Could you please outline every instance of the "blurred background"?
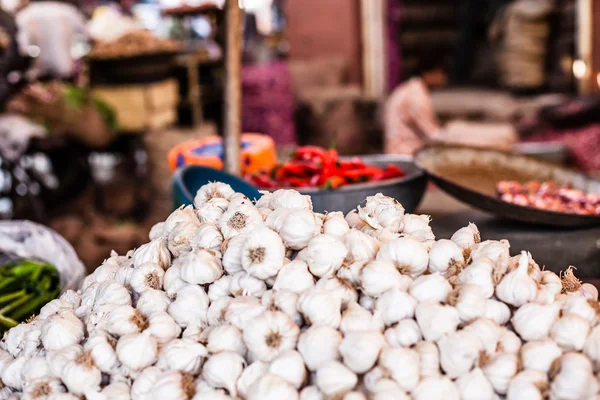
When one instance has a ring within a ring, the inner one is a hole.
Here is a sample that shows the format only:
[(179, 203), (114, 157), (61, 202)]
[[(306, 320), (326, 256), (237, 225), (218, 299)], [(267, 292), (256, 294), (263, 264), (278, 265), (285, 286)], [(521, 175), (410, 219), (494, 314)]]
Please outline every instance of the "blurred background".
[[(333, 146), (342, 155), (377, 153), (412, 154), (431, 140), (533, 153), (543, 152), (547, 159), (595, 175), (600, 167), (600, 39), (600, 2), (587, 0), (239, 0), (243, 10), (242, 91), (241, 132), (266, 134), (267, 144), (248, 142), (258, 148), (249, 164), (258, 163), (274, 150), (281, 158), (300, 145)], [(171, 176), (176, 168), (215, 151), (206, 140), (221, 136), (224, 130), (225, 44), (226, 20), (222, 1), (124, 0), (117, 2), (86, 0), (1, 0), (0, 19), (0, 219), (30, 219), (48, 225), (64, 235), (90, 270), (95, 267), (114, 249), (121, 254), (147, 241), (148, 229), (172, 211)], [(190, 158), (173, 149), (193, 149)]]

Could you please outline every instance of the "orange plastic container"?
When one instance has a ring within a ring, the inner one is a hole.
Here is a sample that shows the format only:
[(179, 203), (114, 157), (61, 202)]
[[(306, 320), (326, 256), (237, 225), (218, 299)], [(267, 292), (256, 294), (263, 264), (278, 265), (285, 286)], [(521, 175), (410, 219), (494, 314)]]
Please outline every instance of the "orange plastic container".
[[(198, 165), (210, 167), (217, 169), (223, 169), (223, 149), (222, 138), (219, 136), (212, 136), (198, 140), (187, 141), (178, 145), (171, 149), (168, 155), (168, 160), (171, 171), (174, 172), (181, 167), (191, 165)], [(246, 133), (241, 135), (241, 158), (242, 174), (250, 174), (255, 173), (263, 169), (271, 169), (277, 164), (277, 158), (274, 141), (270, 136), (256, 133)]]

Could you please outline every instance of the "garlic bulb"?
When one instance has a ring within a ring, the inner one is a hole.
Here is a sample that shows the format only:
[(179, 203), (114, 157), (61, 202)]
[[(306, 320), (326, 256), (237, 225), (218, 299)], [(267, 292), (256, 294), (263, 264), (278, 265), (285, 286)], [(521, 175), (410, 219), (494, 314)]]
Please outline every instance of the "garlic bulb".
[(293, 189), (284, 190), (280, 189), (272, 193), (269, 200), (269, 207), (274, 210), (281, 208), (302, 209), (313, 210), (312, 203), (310, 196), (306, 196), (301, 194), (297, 191)]
[(488, 240), (477, 244), (472, 247), (471, 258), (474, 261), (483, 257), (490, 260), (504, 273), (506, 270), (510, 256), (510, 243), (504, 239), (499, 241), (493, 240)]
[(164, 275), (163, 280), (163, 287), (168, 296), (172, 298), (176, 295), (180, 288), (188, 284), (182, 279), (181, 280), (180, 268), (178, 265), (174, 265), (167, 270)]
[(159, 238), (141, 246), (134, 252), (132, 260), (134, 267), (138, 268), (143, 264), (148, 263), (157, 264), (164, 270), (170, 267), (171, 261), (171, 255), (163, 239)]
[(273, 374), (267, 373), (267, 374), (258, 379), (250, 388), (247, 396), (247, 400), (277, 400), (284, 399), (295, 400), (299, 399), (297, 390), (283, 378)]
[(551, 339), (542, 339), (544, 340), (530, 341), (522, 346), (520, 352), (522, 364), (524, 369), (536, 370), (541, 372), (548, 373), (554, 360), (560, 357), (564, 351)]
[(164, 231), (165, 227), (165, 222), (159, 222), (152, 226), (149, 232), (149, 237), (150, 241), (161, 238), (163, 238)]
[(297, 389), (301, 388), (307, 377), (306, 368), (302, 356), (296, 350), (290, 350), (282, 353), (274, 360), (271, 363), (268, 368), (269, 373), (280, 376)]
[(36, 356), (26, 360), (22, 367), (21, 372), (21, 377), (25, 383), (38, 379), (44, 378), (53, 375), (49, 364), (45, 357), (40, 356)]
[(220, 220), (225, 211), (228, 210), (229, 202), (226, 198), (216, 197), (209, 200), (197, 208), (197, 215), (201, 223), (208, 223), (217, 224)]
[(166, 220), (163, 227), (163, 235), (166, 239), (168, 237), (178, 224), (183, 223), (185, 224), (188, 223), (199, 225), (199, 221), (197, 216), (192, 206), (182, 206), (173, 212)]
[(485, 376), (481, 369), (475, 367), (472, 371), (461, 376), (456, 381), (456, 386), (460, 394), (460, 398), (464, 400), (495, 400), (495, 394), (492, 386)]
[(261, 377), (267, 373), (269, 368), (269, 364), (264, 363), (260, 361), (255, 361), (243, 370), (236, 383), (236, 389), (238, 394), (243, 398), (247, 398), (250, 389), (256, 381), (258, 381)]
[(237, 297), (230, 300), (224, 310), (224, 316), (225, 320), (240, 329), (243, 330), (249, 322), (254, 320), (264, 312), (266, 308), (261, 304), (258, 298), (251, 296), (244, 296), (242, 297)]
[(214, 354), (225, 351), (236, 352), (242, 356), (246, 356), (247, 349), (242, 337), (242, 331), (230, 324), (224, 324), (222, 325), (216, 326), (209, 332), (207, 343), (207, 348), (210, 353)]
[(63, 310), (45, 320), (42, 326), (41, 339), (44, 348), (50, 351), (60, 350), (69, 346), (80, 342), (84, 336), (84, 328), (83, 324), (74, 314), (72, 310)]
[(484, 315), (486, 310), (486, 303), (487, 299), (484, 298), (478, 286), (467, 284), (459, 287), (450, 292), (447, 298), (447, 303), (450, 305), (455, 307), (458, 312), (461, 323), (467, 323)]
[(370, 226), (375, 229), (388, 229), (392, 232), (401, 232), (404, 227), (403, 219), (405, 210), (400, 203), (396, 200), (379, 193), (374, 196), (367, 197), (364, 207), (357, 206), (359, 217)]
[(307, 209), (290, 209), (288, 212), (283, 214), (283, 220), (280, 227), (277, 231), (286, 248), (294, 250), (302, 250), (307, 246), (311, 239), (321, 233), (322, 227), (322, 221), (311, 211)]
[(436, 302), (425, 302), (417, 304), (415, 311), (415, 317), (421, 329), (424, 339), (430, 341), (438, 341), (443, 335), (451, 333), (455, 331), (459, 323), (459, 318), (457, 310), (450, 306), (445, 306)]
[(303, 261), (296, 260), (284, 265), (279, 272), (272, 289), (279, 290), (285, 290), (300, 294), (306, 290), (312, 288), (315, 284), (313, 275), (308, 271), (308, 265)]
[(212, 199), (218, 198), (222, 198), (228, 200), (235, 194), (235, 192), (230, 185), (224, 183), (218, 182), (213, 182), (205, 185), (200, 188), (196, 194), (194, 201), (194, 207), (199, 208), (206, 203)]
[(246, 239), (242, 248), (242, 266), (245, 271), (258, 278), (264, 280), (271, 277), (276, 276), (280, 269), (282, 268), (285, 255), (285, 248), (281, 238), (278, 234), (271, 230), (263, 227), (255, 230)]
[(237, 207), (232, 208), (230, 203), (229, 209), (223, 214), (219, 226), (225, 240), (228, 240), (239, 234), (246, 234), (259, 226), (263, 225), (262, 217), (256, 208), (251, 204), (242, 204)]
[(66, 363), (62, 369), (60, 376), (61, 379), (71, 393), (81, 395), (89, 390), (94, 391), (99, 388), (101, 381), (101, 371), (94, 365), (92, 357), (90, 353), (83, 351), (81, 351), (79, 355), (73, 360)]
[(350, 303), (358, 301), (358, 292), (350, 282), (346, 281), (335, 276), (325, 276), (318, 280), (315, 285), (315, 289), (325, 290), (335, 294), (341, 298), (342, 303), (342, 307), (346, 307)]
[(559, 315), (560, 308), (557, 304), (545, 305), (541, 305), (533, 303), (529, 303), (522, 306), (515, 312), (511, 321), (514, 328), (521, 338), (526, 341), (539, 340), (546, 338), (549, 334), (553, 324)]
[(258, 360), (266, 362), (270, 362), (278, 356), (283, 351), (294, 349), (300, 332), (298, 327), (286, 314), (279, 312), (266, 311), (261, 315), (247, 323), (243, 330), (243, 337), (250, 353)]
[(132, 273), (129, 284), (133, 290), (140, 294), (141, 294), (148, 290), (158, 290), (162, 289), (164, 276), (165, 274), (164, 270), (160, 265), (148, 262), (137, 266)]
[(194, 234), (199, 227), (200, 223), (197, 220), (193, 222), (182, 222), (177, 224), (170, 233), (167, 240), (168, 249), (174, 257), (178, 257), (192, 250), (191, 240)]
[(385, 331), (384, 335), (388, 344), (393, 347), (410, 347), (416, 344), (422, 340), (422, 337), (420, 329), (417, 323), (412, 319), (405, 319), (400, 321), (395, 325)]
[(108, 373), (112, 372), (117, 367), (119, 363), (115, 349), (116, 342), (105, 333), (97, 333), (88, 339), (84, 345), (84, 351), (88, 352), (93, 362), (101, 372)]
[(372, 368), (377, 361), (380, 352), (385, 342), (383, 335), (378, 331), (363, 331), (361, 332), (350, 332), (346, 333), (339, 347), (339, 350), (345, 365), (356, 373), (361, 374), (366, 372)]
[(427, 268), (429, 261), (429, 257), (427, 249), (422, 243), (411, 237), (402, 237), (388, 242), (382, 245), (376, 257), (377, 260), (383, 260), (392, 261), (398, 270), (403, 274), (412, 276), (414, 278), (422, 274)]
[[(461, 271), (458, 276), (458, 283), (463, 285), (470, 284), (478, 286), (482, 294), (486, 298), (490, 298), (494, 295), (495, 285), (492, 274), (493, 274), (495, 266), (489, 259), (484, 258), (480, 258)], [(452, 282), (452, 276), (447, 278)]]
[(388, 261), (381, 261), (377, 260), (367, 264), (361, 269), (359, 277), (359, 284), (364, 294), (377, 298), (387, 291), (393, 289), (398, 289), (406, 292), (412, 283), (412, 280), (409, 276), (401, 274), (396, 268), (392, 262)]
[(505, 304), (499, 301), (492, 299), (486, 299), (484, 303), (484, 312), (483, 317), (490, 319), (496, 322), (497, 324), (502, 325), (506, 324), (510, 320), (511, 314), (509, 307)]
[[(23, 395), (22, 399), (50, 398), (54, 399), (61, 400), (60, 394), (64, 394), (67, 396), (65, 387), (59, 378), (43, 377), (41, 378), (32, 380), (27, 382), (23, 388)], [(17, 398), (7, 395), (0, 391), (0, 397), (4, 399), (10, 399)], [(3, 390), (8, 389), (6, 386)]]
[(427, 341), (421, 341), (414, 346), (414, 350), (419, 354), (420, 358), (420, 374), (422, 378), (435, 377), (439, 375), (440, 364), (439, 357), (439, 352), (438, 348), (434, 343)]
[(2, 373), (1, 377), (3, 384), (7, 386), (18, 390), (22, 390), (23, 381), (21, 373), (25, 364), (27, 360), (25, 357), (18, 357), (13, 360), (7, 364)]
[(504, 395), (507, 392), (510, 381), (519, 370), (519, 358), (516, 354), (501, 353), (498, 354), (490, 360), (485, 362), (479, 361), (483, 364), (482, 368), (487, 378), (493, 386), (496, 393)]
[(355, 373), (354, 373), (341, 363), (337, 361), (329, 361), (320, 367), (316, 372), (316, 385), (325, 396), (340, 396), (352, 390), (358, 382), (358, 378)]
[(111, 399), (120, 400), (130, 400), (130, 387), (126, 383), (122, 382), (116, 382), (108, 385), (101, 391), (101, 394), (107, 398)]
[(382, 331), (384, 327), (383, 320), (379, 317), (373, 315), (367, 310), (355, 302), (351, 302), (343, 313), (339, 329), (345, 334), (350, 332), (371, 331)]
[(415, 279), (412, 283), (410, 287), (409, 293), (419, 302), (435, 301), (440, 302), (446, 302), (449, 294), (452, 290), (452, 287), (448, 281), (439, 273), (434, 273), (429, 275), (423, 275)]
[(340, 241), (332, 236), (324, 235), (320, 235), (311, 239), (307, 247), (298, 254), (298, 259), (305, 261), (307, 264), (311, 273), (317, 277), (321, 277), (334, 274), (339, 269), (347, 255), (347, 250), (345, 245)]
[(342, 341), (342, 336), (339, 331), (327, 326), (313, 326), (300, 334), (297, 347), (305, 362), (307, 367), (311, 371), (315, 371), (330, 361), (338, 360), (341, 356), (338, 348)]
[(386, 369), (402, 390), (409, 392), (416, 388), (420, 379), (420, 359), (419, 354), (415, 350), (404, 348), (387, 348), (382, 350), (379, 365)]
[(143, 316), (148, 317), (152, 314), (156, 312), (163, 312), (167, 311), (168, 307), (171, 303), (171, 300), (168, 296), (165, 291), (151, 289), (146, 291), (142, 293), (136, 304), (136, 307)]
[(358, 210), (351, 210), (345, 217), (345, 219), (348, 224), (350, 228), (360, 229), (366, 226), (368, 226), (366, 222), (361, 219), (357, 211)]
[(156, 360), (158, 352), (158, 347), (156, 339), (148, 332), (143, 332), (141, 333), (135, 333), (121, 337), (117, 343), (116, 352), (120, 362), (127, 367), (133, 370), (141, 370), (153, 364)]
[(498, 347), (500, 338), (503, 333), (502, 328), (493, 321), (488, 319), (481, 318), (471, 322), (463, 328), (463, 330), (472, 333), (477, 339), (479, 349), (489, 354), (494, 354)]
[(223, 274), (223, 268), (220, 260), (215, 253), (209, 250), (201, 249), (194, 249), (177, 260), (180, 270), (180, 275), (181, 279), (190, 284), (201, 284), (199, 285), (209, 284), (220, 278)]
[(244, 358), (240, 355), (238, 353), (225, 351), (212, 355), (206, 362), (202, 371), (202, 376), (211, 387), (218, 388), (225, 388), (233, 397), (237, 396), (236, 382), (246, 365)]
[(470, 222), (469, 225), (458, 230), (452, 235), (451, 240), (455, 243), (461, 248), (466, 259), (468, 259), (471, 253), (471, 249), (477, 244), (481, 242), (481, 238), (480, 233), (476, 225)]
[(267, 289), (266, 283), (262, 280), (242, 271), (237, 273), (231, 277), (230, 285), (229, 290), (232, 295), (237, 296), (253, 296), (260, 297), (264, 294)]
[(566, 351), (573, 350), (581, 351), (584, 346), (591, 329), (588, 321), (576, 314), (567, 313), (555, 321), (551, 329), (550, 334), (551, 338)]
[(342, 279), (351, 283), (355, 286), (359, 286), (360, 282), (360, 274), (365, 265), (369, 263), (368, 261), (357, 261), (353, 262), (344, 262), (341, 266), (336, 273), (337, 277)]
[(380, 244), (379, 240), (364, 233), (359, 230), (351, 228), (343, 238), (344, 243), (347, 249), (348, 249), (347, 260), (352, 261), (359, 261), (364, 260), (369, 261), (374, 259), (380, 249)]
[(542, 304), (550, 304), (555, 301), (556, 296), (560, 294), (562, 290), (562, 283), (560, 277), (551, 271), (541, 271), (541, 278), (538, 289), (538, 293), (535, 302)]
[(176, 299), (168, 306), (168, 312), (181, 327), (185, 327), (190, 324), (205, 324), (207, 320), (207, 312), (209, 301), (207, 294), (202, 288), (196, 285), (189, 284), (178, 290)]
[(324, 290), (314, 288), (306, 291), (301, 295), (298, 301), (298, 309), (302, 314), (308, 323), (315, 326), (325, 325), (337, 328), (341, 321), (341, 297), (335, 293)]
[(587, 339), (583, 350), (586, 355), (592, 359), (596, 364), (600, 359), (600, 326), (595, 326), (591, 331)]
[(344, 237), (350, 230), (349, 224), (345, 219), (344, 213), (340, 212), (331, 212), (327, 213), (325, 219), (323, 223), (323, 233), (340, 239)]
[(152, 389), (155, 384), (160, 378), (164, 372), (157, 367), (149, 367), (140, 372), (137, 376), (131, 387), (131, 393), (132, 399), (150, 398)]
[(460, 400), (460, 394), (454, 383), (448, 377), (430, 377), (421, 381), (412, 393), (412, 400), (428, 400), (433, 399), (456, 400)]
[(261, 299), (261, 303), (271, 311), (281, 311), (287, 315), (299, 326), (303, 325), (303, 320), (302, 316), (298, 310), (297, 305), (299, 297), (296, 293), (286, 290), (281, 291), (270, 291), (266, 292)]
[(505, 275), (496, 288), (496, 295), (498, 299), (508, 304), (519, 307), (528, 302), (535, 301), (537, 294), (537, 283), (528, 275), (529, 256), (526, 252), (522, 252), (519, 260), (518, 267)]
[(193, 398), (196, 393), (196, 388), (194, 382), (194, 378), (191, 376), (182, 374), (178, 371), (165, 371), (158, 379), (155, 383), (150, 393), (151, 399), (154, 400), (189, 400)]
[(212, 223), (202, 223), (198, 227), (190, 241), (191, 247), (194, 249), (202, 249), (209, 250), (213, 252), (220, 252), (222, 245), (224, 239), (222, 235), (217, 226)]
[(147, 320), (148, 324), (147, 332), (149, 332), (156, 340), (159, 345), (163, 345), (180, 336), (181, 328), (167, 312), (163, 311), (157, 311), (149, 315)]
[(599, 320), (600, 314), (600, 305), (597, 301), (578, 296), (568, 296), (562, 306), (563, 313), (575, 314), (581, 317), (587, 321), (593, 326), (596, 325)]
[(545, 373), (537, 370), (531, 370), (525, 369), (517, 374), (510, 382), (507, 394), (507, 400), (543, 400), (545, 397), (549, 388), (548, 379)]
[(370, 393), (379, 393), (396, 391), (401, 390), (400, 387), (396, 381), (392, 379), (390, 371), (385, 368), (381, 366), (376, 366), (371, 370), (364, 375), (363, 380), (364, 389), (365, 389)]
[(442, 239), (434, 243), (429, 253), (429, 264), (428, 268), (431, 273), (439, 272), (444, 273), (450, 270), (461, 270), (465, 264), (465, 260), (463, 254), (463, 250), (457, 244), (450, 240)]
[(501, 352), (516, 354), (519, 352), (522, 346), (522, 342), (518, 335), (511, 330), (509, 330), (505, 327), (501, 327), (500, 330), (501, 332), (499, 337), (496, 351)]
[(588, 398), (593, 395), (598, 391), (598, 384), (594, 375), (592, 365), (589, 359), (583, 355), (578, 353), (570, 352), (564, 354), (556, 360), (549, 374), (551, 379), (550, 390), (550, 397), (557, 399), (583, 399)]
[(385, 325), (389, 326), (394, 324), (405, 318), (411, 318), (414, 316), (415, 308), (417, 305), (417, 301), (409, 294), (403, 291), (397, 289), (393, 289), (386, 292), (377, 299), (375, 305), (374, 315), (382, 319)]
[(469, 372), (475, 363), (479, 356), (480, 350), (479, 341), (476, 335), (470, 331), (466, 330), (461, 330), (444, 336), (439, 340), (438, 345), (440, 353), (440, 360), (441, 366), (447, 376), (451, 378), (457, 378)]
[(235, 236), (230, 239), (223, 242), (221, 251), (223, 254), (222, 260), (222, 264), (224, 268), (227, 273), (232, 275), (238, 272), (243, 271), (242, 264), (242, 249), (247, 237), (247, 235), (240, 234), (240, 235)]

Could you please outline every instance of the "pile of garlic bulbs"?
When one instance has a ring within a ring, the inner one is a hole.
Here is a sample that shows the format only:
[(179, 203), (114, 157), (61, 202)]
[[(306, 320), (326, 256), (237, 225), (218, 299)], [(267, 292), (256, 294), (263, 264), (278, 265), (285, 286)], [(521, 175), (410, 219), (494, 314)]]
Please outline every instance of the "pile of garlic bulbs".
[(477, 226), (470, 224), (456, 232), (450, 240), (435, 240), (427, 216), (406, 214), (398, 201), (380, 194), (367, 198), (362, 206), (345, 216), (341, 212), (313, 213), (310, 198), (290, 189), (267, 193), (255, 204), (223, 183), (213, 183), (200, 188), (192, 207), (181, 208), (151, 230), (150, 242), (123, 256), (113, 254), (85, 280), (79, 292), (69, 291), (46, 305), (37, 317), (10, 330), (0, 343), (0, 399), (176, 399), (320, 400), (401, 399), (431, 400), (440, 399), (600, 399), (598, 372), (600, 357), (599, 295), (593, 286), (580, 283), (569, 268), (562, 278), (539, 267), (527, 251), (511, 258), (508, 241), (481, 241)]

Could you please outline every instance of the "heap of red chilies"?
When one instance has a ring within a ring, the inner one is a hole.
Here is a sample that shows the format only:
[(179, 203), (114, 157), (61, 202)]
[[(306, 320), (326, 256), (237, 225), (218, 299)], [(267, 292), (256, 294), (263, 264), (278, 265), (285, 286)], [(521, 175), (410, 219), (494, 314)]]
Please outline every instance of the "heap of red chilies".
[(547, 182), (531, 181), (524, 184), (514, 181), (502, 181), (497, 184), (497, 190), (498, 194), (503, 201), (519, 205), (551, 211), (584, 215), (600, 215), (600, 195), (593, 193), (587, 194), (580, 190), (567, 186), (561, 186), (553, 182)]
[(406, 174), (397, 166), (391, 164), (384, 168), (380, 168), (366, 164), (356, 157), (349, 160), (339, 159), (337, 151), (333, 149), (328, 150), (314, 146), (305, 146), (297, 149), (291, 160), (277, 166), (273, 170), (246, 176), (246, 180), (259, 187), (269, 189), (287, 187), (299, 188), (314, 187), (333, 189), (349, 184), (364, 182), (378, 181), (401, 177)]

